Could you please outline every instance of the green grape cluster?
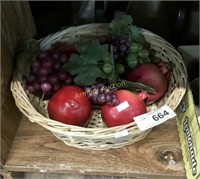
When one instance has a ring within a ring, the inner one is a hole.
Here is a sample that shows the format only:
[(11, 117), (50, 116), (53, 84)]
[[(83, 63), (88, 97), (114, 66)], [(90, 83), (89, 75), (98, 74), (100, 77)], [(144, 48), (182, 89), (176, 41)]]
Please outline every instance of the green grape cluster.
[(144, 48), (143, 44), (136, 42), (132, 42), (131, 44), (130, 53), (127, 55), (126, 60), (127, 63), (129, 68), (133, 68), (137, 66), (138, 64), (142, 64), (145, 63), (150, 62), (149, 58), (149, 54), (150, 54), (148, 49)]

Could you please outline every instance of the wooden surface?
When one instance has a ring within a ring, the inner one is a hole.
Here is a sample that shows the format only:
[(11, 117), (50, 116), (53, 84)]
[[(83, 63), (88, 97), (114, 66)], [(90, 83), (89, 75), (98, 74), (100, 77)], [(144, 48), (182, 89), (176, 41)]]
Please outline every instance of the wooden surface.
[(178, 134), (175, 118), (153, 129), (153, 131), (144, 139), (132, 145), (116, 149), (111, 149), (103, 151), (92, 151), (82, 150), (67, 146), (67, 145), (57, 139), (52, 133), (35, 123), (31, 123), (28, 119), (24, 117), (21, 122), (11, 149), (6, 163), (4, 167), (9, 171), (35, 172), (48, 173), (60, 173), (81, 175), (102, 176), (140, 177), (157, 178), (185, 178), (184, 164), (182, 158)]
[(12, 75), (14, 68), (14, 58), (17, 48), (23, 46), (27, 39), (31, 38), (36, 32), (36, 31), (31, 13), (28, 2), (24, 1), (22, 2), (12, 1), (8, 2), (2, 1), (1, 4), (1, 77), (0, 81), (1, 85), (1, 164), (3, 165), (5, 162), (11, 145), (21, 118), (21, 114), (17, 108), (14, 102), (10, 89), (10, 83)]

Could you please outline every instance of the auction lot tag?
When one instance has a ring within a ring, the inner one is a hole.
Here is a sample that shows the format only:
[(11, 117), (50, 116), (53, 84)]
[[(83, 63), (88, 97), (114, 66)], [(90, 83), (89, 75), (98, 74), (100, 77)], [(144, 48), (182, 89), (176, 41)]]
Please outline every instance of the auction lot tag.
[(137, 125), (141, 131), (144, 131), (148, 129), (158, 125), (168, 120), (169, 119), (173, 118), (177, 115), (176, 114), (169, 106), (165, 105), (160, 108), (155, 110), (156, 111), (152, 111), (133, 118)]

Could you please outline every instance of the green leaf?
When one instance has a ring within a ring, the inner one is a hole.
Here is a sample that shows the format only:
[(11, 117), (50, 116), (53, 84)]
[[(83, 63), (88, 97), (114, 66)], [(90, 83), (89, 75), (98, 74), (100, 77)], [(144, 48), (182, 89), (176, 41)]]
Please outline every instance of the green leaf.
[(131, 16), (129, 15), (124, 15), (122, 18), (122, 20), (125, 22), (123, 23), (128, 25), (133, 23), (133, 20)]
[(129, 29), (131, 33), (131, 34), (135, 40), (138, 40), (140, 38), (141, 34), (139, 28), (133, 25), (132, 24), (129, 28)]
[(31, 39), (27, 41), (25, 48), (21, 49), (16, 58), (17, 63), (16, 66), (17, 71), (26, 76), (28, 76), (30, 69), (31, 61), (35, 59), (40, 50), (40, 46), (38, 41), (37, 43), (37, 40), (33, 39)]
[(131, 25), (127, 27), (128, 32), (129, 30), (128, 37), (134, 41), (136, 41), (136, 42), (144, 44), (145, 43), (145, 39), (142, 33), (141, 32), (141, 31), (138, 27), (134, 25)]
[(114, 21), (113, 19), (109, 25), (109, 28), (113, 30), (115, 30), (118, 29), (116, 30), (120, 29), (123, 24), (122, 23), (120, 19), (114, 19)]
[(30, 56), (29, 52), (25, 51), (23, 51), (19, 53), (16, 58), (17, 64), (16, 62), (16, 67), (17, 71), (21, 73), (23, 75), (28, 76), (31, 62), (30, 57)]
[(109, 28), (113, 30), (118, 30), (127, 26), (131, 24), (132, 24), (133, 21), (131, 16), (129, 15), (125, 15), (119, 18), (116, 18), (111, 21), (109, 25)]
[(106, 78), (106, 76), (103, 72), (99, 63), (106, 55), (108, 51), (108, 45), (100, 45), (99, 41), (98, 40), (94, 40), (94, 41), (87, 43), (76, 43), (75, 47), (81, 55), (74, 54), (72, 55), (67, 63), (63, 65), (64, 70), (65, 69), (73, 75), (77, 75), (74, 80), (76, 85), (83, 86), (85, 86), (92, 85), (98, 77)]
[(119, 18), (116, 18), (111, 21), (109, 25), (109, 30), (110, 28), (111, 33), (118, 35), (126, 35), (131, 39), (138, 42), (143, 43), (145, 42), (145, 39), (141, 32), (141, 30), (136, 26), (132, 24), (133, 22), (133, 20), (131, 16), (129, 15), (125, 15)]
[(106, 77), (104, 73), (101, 70), (101, 69), (94, 65), (90, 65), (89, 67), (90, 69), (94, 69), (91, 71), (86, 70), (88, 69), (88, 66), (87, 68), (83, 68), (81, 71), (81, 75), (76, 76), (74, 80), (75, 84), (77, 84), (81, 86), (93, 85), (97, 77), (101, 77), (104, 78)]
[(80, 42), (75, 45), (75, 47), (80, 54), (84, 55), (88, 54), (90, 58), (87, 60), (97, 61), (101, 60), (104, 56), (105, 58), (106, 53), (108, 50), (108, 46), (107, 44), (103, 45), (101, 45), (97, 39), (96, 39), (91, 42), (87, 43), (82, 43)]
[(110, 22), (109, 27), (110, 30), (112, 34), (113, 33), (117, 35), (128, 35), (126, 34), (130, 33), (127, 27), (131, 25), (133, 21), (131, 16), (129, 15), (124, 15), (124, 16), (117, 18), (114, 19)]
[(35, 39), (30, 39), (29, 41), (28, 39), (27, 45), (27, 49), (26, 47), (27, 51), (34, 53), (38, 53), (39, 50), (40, 52), (40, 46), (39, 42)]
[(125, 80), (120, 79), (119, 81), (120, 83), (124, 83), (125, 85), (122, 86), (123, 89), (127, 89), (134, 92), (138, 90), (143, 90), (150, 94), (152, 94), (156, 93), (155, 89), (145, 85), (141, 83), (133, 82)]
[(62, 67), (68, 71), (71, 71), (69, 72), (73, 75), (79, 74), (82, 69), (83, 69), (85, 64), (83, 60), (84, 60), (82, 56), (81, 55), (73, 54), (72, 54), (68, 62), (63, 65)]
[(87, 46), (86, 42), (85, 44), (78, 42), (80, 43), (76, 43), (75, 46), (76, 50), (81, 54), (83, 54), (87, 53)]

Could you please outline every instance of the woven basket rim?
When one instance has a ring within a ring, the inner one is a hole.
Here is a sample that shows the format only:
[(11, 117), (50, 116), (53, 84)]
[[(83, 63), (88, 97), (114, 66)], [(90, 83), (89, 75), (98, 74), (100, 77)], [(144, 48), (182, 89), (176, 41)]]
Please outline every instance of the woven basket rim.
[[(76, 136), (74, 137), (85, 134), (84, 135), (89, 137), (93, 137), (94, 134), (103, 135), (107, 135), (114, 136), (116, 132), (126, 130), (130, 131), (134, 129), (135, 134), (143, 133), (138, 127), (134, 121), (128, 124), (112, 127), (107, 127), (91, 128), (85, 127), (66, 124), (57, 121), (47, 117), (44, 115), (38, 112), (38, 110), (32, 105), (30, 101), (29, 101), (31, 109), (32, 109), (34, 113), (30, 115), (23, 109), (19, 108), (20, 111), (28, 117), (30, 121), (35, 122), (47, 129), (47, 124), (48, 126), (48, 130), (49, 130), (53, 133), (55, 133), (63, 135)], [(98, 26), (102, 27), (108, 25), (108, 23), (89, 23), (91, 24), (86, 24), (78, 26), (74, 26), (64, 29), (61, 30), (55, 33), (52, 33), (38, 40), (40, 44), (47, 44), (51, 42), (59, 41), (61, 34), (65, 35), (67, 33), (74, 32), (78, 32), (77, 27), (78, 29), (87, 28), (98, 27)], [(170, 49), (172, 54), (176, 55), (177, 59), (182, 60), (182, 58), (179, 52), (177, 52), (175, 48), (168, 42), (163, 38), (158, 35), (155, 34), (148, 30), (141, 28), (140, 29), (145, 38), (146, 38), (146, 36), (157, 39), (153, 41), (154, 44), (158, 44), (162, 42), (162, 45), (164, 45), (163, 49), (168, 48)], [(19, 72), (15, 71), (13, 75), (13, 79), (10, 86), (12, 92), (16, 102), (18, 106), (17, 98), (21, 96), (16, 96), (16, 92), (13, 85), (17, 85), (17, 81), (22, 81), (23, 77)], [(180, 66), (180, 72), (181, 70), (183, 77), (181, 78), (187, 79), (187, 72), (185, 67), (184, 64), (177, 64), (182, 66)], [(186, 85), (184, 80), (183, 84), (184, 83), (182, 87), (180, 87), (181, 93), (181, 99), (184, 95), (186, 90)], [(24, 90), (22, 95), (26, 100), (30, 100), (28, 95), (25, 91), (22, 86), (18, 86)], [(180, 98), (176, 105), (176, 107), (177, 107), (181, 100)], [(146, 134), (152, 130), (152, 128), (148, 130), (146, 130)], [(39, 122), (35, 120), (35, 118), (39, 118)], [(41, 45), (41, 49), (43, 48), (42, 45)]]
[[(109, 24), (110, 23), (91, 23), (82, 25), (79, 26), (72, 26), (68, 28), (64, 29), (62, 29), (56, 32), (57, 33), (52, 33), (44, 37), (39, 39), (38, 42), (40, 42), (46, 39), (50, 38), (55, 35), (70, 29), (71, 30), (73, 30), (77, 28), (78, 27), (78, 28), (92, 26), (105, 25), (105, 26)], [(152, 32), (143, 28), (138, 28), (141, 30), (142, 34), (147, 34), (151, 36), (156, 36), (165, 41), (166, 41), (166, 43), (173, 47), (170, 43), (169, 43), (163, 38), (156, 34), (155, 34)], [(48, 118), (48, 119), (52, 121), (58, 123), (56, 124), (61, 124), (63, 126), (70, 127), (68, 126), (73, 127), (75, 127), (81, 129), (85, 128), (87, 127), (77, 126), (71, 125), (62, 123), (58, 121), (56, 121), (50, 118)], [(121, 125), (120, 127), (125, 127), (129, 127), (130, 124), (135, 125), (137, 124), (134, 121), (129, 124)], [(21, 75), (20, 73), (15, 71), (14, 75), (19, 76), (17, 75)], [(114, 126), (116, 127), (107, 128), (105, 129), (111, 129), (111, 128), (115, 129), (116, 128), (120, 128), (118, 127), (120, 126)], [(94, 128), (86, 128), (92, 131), (96, 129)], [(43, 115), (39, 113), (39, 114), (43, 116), (41, 117), (47, 118), (46, 116)], [(185, 70), (186, 74), (187, 76), (186, 68)], [(28, 95), (26, 93), (26, 95), (28, 99)], [(102, 129), (100, 128), (98, 128), (98, 129)], [(33, 108), (35, 109), (34, 106)], [(106, 128), (102, 128), (103, 129), (104, 129)]]

